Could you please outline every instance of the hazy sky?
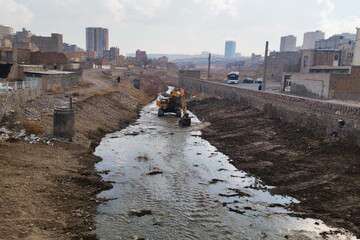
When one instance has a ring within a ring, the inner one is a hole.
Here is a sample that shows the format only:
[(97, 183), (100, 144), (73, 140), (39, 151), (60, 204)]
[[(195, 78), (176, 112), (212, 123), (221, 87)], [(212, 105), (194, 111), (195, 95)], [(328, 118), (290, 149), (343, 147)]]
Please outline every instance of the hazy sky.
[(52, 32), (64, 33), (64, 42), (75, 43), (83, 47), (85, 46), (85, 27), (94, 26), (108, 27), (110, 31), (110, 45), (120, 47), (122, 53), (128, 53), (133, 52), (138, 48), (154, 53), (198, 53), (205, 51), (224, 54), (224, 43), (226, 39), (236, 40), (238, 44), (238, 51), (245, 55), (249, 55), (253, 52), (263, 53), (264, 41), (269, 39), (271, 49), (278, 49), (280, 35), (295, 34), (298, 38), (298, 45), (302, 44), (303, 32), (319, 29), (325, 31), (327, 35), (340, 32), (355, 32), (355, 27), (360, 25), (360, 0), (355, 0), (0, 0), (0, 24), (10, 25), (18, 30), (25, 27), (37, 34), (48, 35)]

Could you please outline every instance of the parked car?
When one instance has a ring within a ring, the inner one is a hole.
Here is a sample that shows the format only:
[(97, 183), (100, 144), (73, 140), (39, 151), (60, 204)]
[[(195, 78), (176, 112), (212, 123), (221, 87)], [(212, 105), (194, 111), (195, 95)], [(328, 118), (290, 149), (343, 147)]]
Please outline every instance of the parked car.
[(243, 81), (243, 83), (248, 84), (254, 84), (255, 82), (255, 80), (251, 78), (245, 78)]
[(14, 89), (12, 87), (8, 86), (5, 84), (0, 84), (0, 92), (4, 92), (2, 93), (7, 92), (12, 92)]
[(240, 83), (239, 78), (239, 72), (232, 72), (227, 75), (226, 83), (229, 84), (238, 84)]

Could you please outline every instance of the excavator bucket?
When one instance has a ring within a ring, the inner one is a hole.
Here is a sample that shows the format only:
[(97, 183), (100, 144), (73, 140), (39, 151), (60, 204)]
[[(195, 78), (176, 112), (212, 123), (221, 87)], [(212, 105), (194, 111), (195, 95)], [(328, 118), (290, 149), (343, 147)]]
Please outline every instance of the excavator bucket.
[(185, 114), (179, 121), (179, 126), (182, 127), (190, 127), (191, 125), (191, 119), (188, 114)]

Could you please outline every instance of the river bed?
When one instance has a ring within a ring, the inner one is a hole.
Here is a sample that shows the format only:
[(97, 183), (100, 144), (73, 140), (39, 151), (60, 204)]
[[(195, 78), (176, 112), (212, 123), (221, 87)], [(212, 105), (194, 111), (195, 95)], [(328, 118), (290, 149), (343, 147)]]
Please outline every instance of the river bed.
[[(161, 240), (170, 239), (252, 239), (292, 239), (301, 240), (310, 239), (351, 240), (358, 239), (344, 230), (329, 228), (321, 220), (293, 218), (285, 206), (298, 201), (286, 196), (274, 196), (269, 192), (270, 186), (263, 185), (261, 181), (234, 167), (229, 158), (220, 152), (201, 137), (201, 129), (207, 125), (200, 122), (194, 115), (192, 128), (179, 128), (175, 117), (158, 118), (155, 104), (151, 103), (143, 109), (137, 122), (122, 131), (107, 135), (96, 150), (95, 154), (104, 160), (96, 165), (99, 171), (110, 170), (109, 174), (103, 176), (105, 180), (114, 182), (114, 189), (99, 194), (99, 198), (113, 199), (99, 206), (96, 220), (98, 238), (102, 240), (137, 239)], [(141, 212), (143, 216), (134, 216)]]

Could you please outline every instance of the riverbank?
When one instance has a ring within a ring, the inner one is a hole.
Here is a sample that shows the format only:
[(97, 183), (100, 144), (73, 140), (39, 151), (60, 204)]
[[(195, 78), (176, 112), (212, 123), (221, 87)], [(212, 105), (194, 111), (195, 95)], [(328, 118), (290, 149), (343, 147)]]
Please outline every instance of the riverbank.
[[(95, 164), (99, 159), (92, 155), (94, 149), (105, 134), (124, 128), (132, 122), (137, 119), (139, 110), (154, 98), (154, 93), (146, 91), (146, 84), (142, 90), (135, 89), (129, 81), (124, 81), (119, 85), (113, 86), (111, 81), (106, 82), (103, 78), (95, 79), (99, 76), (91, 72), (87, 77), (92, 76), (91, 80), (85, 79), (82, 86), (73, 90), (75, 94), (76, 136), (72, 143), (55, 142), (31, 144), (25, 141), (8, 141), (0, 143), (0, 161), (2, 165), (0, 172), (0, 233), (1, 239), (96, 239), (94, 218), (97, 205), (103, 200), (95, 198), (98, 193), (105, 189), (111, 188), (111, 184), (104, 183), (95, 169)], [(54, 95), (48, 95), (27, 104), (24, 109), (28, 115), (37, 116), (37, 120), (20, 119), (25, 124), (28, 131), (33, 131), (46, 136), (51, 131), (52, 121), (52, 109), (47, 107), (58, 96)]]
[(213, 98), (191, 102), (191, 109), (202, 121), (211, 122), (210, 126), (203, 130), (203, 137), (231, 158), (235, 167), (261, 178), (266, 185), (277, 186), (272, 191), (277, 194), (287, 195), (297, 198), (302, 203), (288, 207), (300, 213), (302, 217), (310, 217), (322, 220), (326, 223), (335, 227), (341, 227), (351, 231), (359, 237), (360, 233), (359, 201), (360, 197), (359, 185), (360, 181), (360, 165), (358, 159), (360, 149), (349, 142), (337, 142), (315, 136), (310, 129), (303, 129), (267, 117), (265, 113), (246, 105)]

